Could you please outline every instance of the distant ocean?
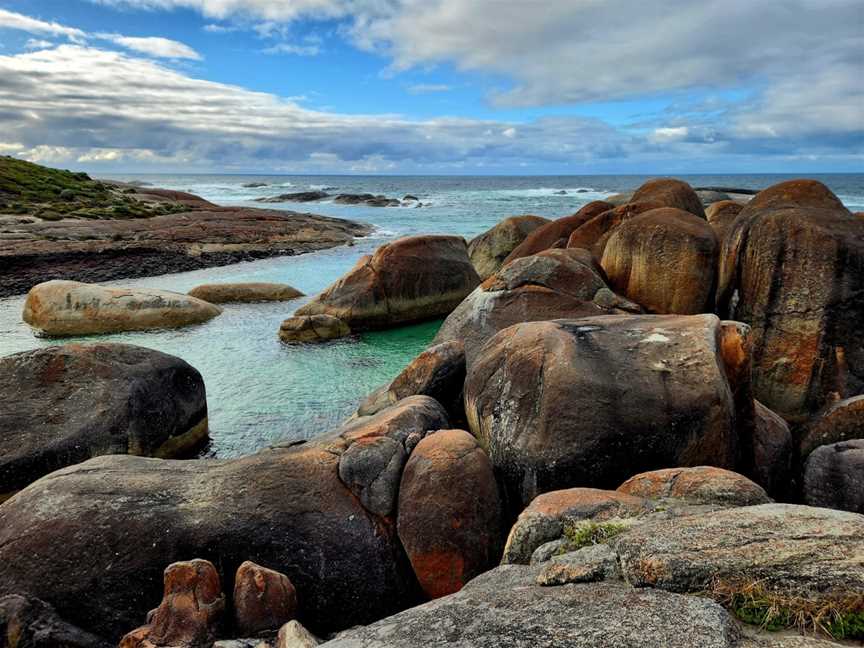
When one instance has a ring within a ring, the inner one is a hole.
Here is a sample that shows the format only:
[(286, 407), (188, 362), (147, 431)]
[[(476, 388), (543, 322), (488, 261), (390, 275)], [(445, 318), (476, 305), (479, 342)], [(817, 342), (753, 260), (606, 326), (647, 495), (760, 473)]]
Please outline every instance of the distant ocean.
[[(472, 238), (509, 215), (532, 214), (553, 218), (571, 214), (587, 202), (639, 187), (650, 176), (542, 176), (520, 177), (162, 175), (116, 175), (111, 179), (146, 182), (155, 186), (192, 192), (219, 204), (245, 205), (310, 212), (368, 222), (378, 226), (374, 234), (355, 245), (296, 257), (284, 257), (178, 274), (116, 282), (120, 285), (155, 287), (185, 292), (201, 282), (276, 281), (288, 283), (312, 296), (351, 268), (360, 256), (396, 237), (419, 233), (450, 233)], [(279, 440), (309, 438), (332, 428), (352, 413), (363, 395), (394, 377), (432, 338), (441, 322), (432, 322), (318, 346), (292, 347), (282, 345), (275, 336), (280, 323), (309, 298), (281, 304), (229, 305), (221, 316), (204, 325), (171, 331), (132, 333), (86, 338), (77, 341), (118, 341), (149, 347), (182, 357), (202, 372), (206, 382), (211, 425), (211, 456), (230, 457), (247, 454)], [(254, 198), (319, 189), (331, 193), (372, 193), (397, 198), (416, 195), (424, 207), (381, 208), (339, 205), (331, 202), (260, 204)], [(20, 318), (23, 296), (0, 300), (0, 356), (59, 342), (35, 338)], [(760, 189), (796, 176), (768, 175), (696, 175), (679, 177), (694, 185)], [(807, 175), (825, 182), (852, 211), (864, 211), (864, 174)], [(264, 187), (243, 187), (255, 183), (265, 183)]]

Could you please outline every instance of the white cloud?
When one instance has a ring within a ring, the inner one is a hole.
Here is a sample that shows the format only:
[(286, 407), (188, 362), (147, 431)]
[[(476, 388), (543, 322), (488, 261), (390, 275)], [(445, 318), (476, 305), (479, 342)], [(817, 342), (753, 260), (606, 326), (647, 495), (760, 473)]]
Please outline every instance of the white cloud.
[(408, 92), (415, 95), (424, 94), (448, 92), (452, 90), (452, 86), (445, 84), (415, 84), (408, 87)]
[(687, 137), (689, 130), (685, 125), (681, 127), (662, 127), (654, 129), (650, 137), (652, 141), (663, 143), (681, 140)]
[(511, 139), (516, 137), (517, 133), (516, 129), (512, 127), (510, 127), (503, 130), (501, 134), (505, 137)]
[(46, 34), (65, 37), (75, 42), (81, 42), (86, 39), (86, 34), (82, 30), (61, 25), (55, 22), (49, 22), (27, 16), (6, 10), (0, 8), (0, 28), (13, 29), (27, 32), (33, 34)]
[(0, 142), (0, 153), (11, 153), (23, 150), (26, 148), (25, 145), (18, 143), (12, 143)]
[(321, 51), (320, 47), (316, 44), (308, 45), (297, 45), (283, 42), (262, 50), (268, 54), (291, 54), (301, 56), (317, 56)]
[(128, 49), (151, 56), (160, 58), (201, 60), (201, 56), (196, 51), (184, 44), (173, 40), (160, 37), (131, 37), (114, 34), (100, 34), (100, 36)]
[(42, 39), (36, 39), (32, 38), (27, 40), (24, 46), (25, 49), (30, 50), (46, 49), (54, 46), (53, 42)]

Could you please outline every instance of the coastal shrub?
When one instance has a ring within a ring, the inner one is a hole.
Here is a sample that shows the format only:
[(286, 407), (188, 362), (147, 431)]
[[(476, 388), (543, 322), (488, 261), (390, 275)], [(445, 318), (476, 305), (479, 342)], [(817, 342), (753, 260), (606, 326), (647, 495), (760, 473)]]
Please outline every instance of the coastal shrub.
[(602, 544), (613, 538), (629, 528), (626, 524), (607, 522), (599, 523), (592, 521), (585, 521), (579, 522), (567, 521), (564, 526), (563, 538), (567, 543), (559, 549), (559, 554), (568, 553), (592, 545)]
[(828, 595), (822, 594), (816, 599), (806, 591), (783, 591), (767, 588), (763, 581), (743, 580), (719, 580), (714, 583), (711, 593), (712, 597), (726, 607), (742, 622), (759, 626), (769, 632), (793, 628), (802, 633), (821, 633), (837, 640), (864, 641), (864, 592), (841, 592)]

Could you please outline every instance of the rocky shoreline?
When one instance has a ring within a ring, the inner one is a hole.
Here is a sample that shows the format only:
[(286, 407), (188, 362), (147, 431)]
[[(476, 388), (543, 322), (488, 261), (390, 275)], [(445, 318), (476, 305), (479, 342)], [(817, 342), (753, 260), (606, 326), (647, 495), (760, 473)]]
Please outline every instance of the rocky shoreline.
[[(827, 187), (811, 179), (779, 183), (740, 203), (722, 196), (708, 206), (684, 181), (649, 180), (619, 204), (598, 200), (559, 220), (508, 218), (470, 243), (453, 236), (411, 236), (383, 245), (296, 312), (277, 332), (284, 342), (324, 344), (333, 337), (447, 317), (434, 342), (389, 383), (368, 396), (345, 423), (309, 441), (278, 444), (238, 460), (173, 459), (207, 434), (202, 377), (180, 360), (126, 345), (70, 345), (12, 355), (0, 364), (0, 418), (31, 444), (17, 457), (14, 437), (0, 466), (0, 488), (12, 496), (0, 505), (0, 645), (57, 648), (307, 648), (321, 644), (341, 648), (791, 648), (853, 645), (864, 640), (864, 225)], [(24, 318), (101, 331), (140, 324), (173, 326), (218, 316), (218, 307), (188, 295), (50, 281), (31, 288)], [(265, 287), (234, 285), (192, 291), (216, 299), (251, 299)], [(103, 392), (86, 415), (90, 382)], [(52, 430), (44, 430), (41, 412), (50, 412)]]

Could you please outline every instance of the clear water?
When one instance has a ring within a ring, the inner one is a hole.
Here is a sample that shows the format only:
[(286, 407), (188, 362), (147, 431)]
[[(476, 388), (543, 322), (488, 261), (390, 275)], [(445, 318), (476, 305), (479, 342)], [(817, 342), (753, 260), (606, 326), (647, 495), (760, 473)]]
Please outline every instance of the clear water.
[[(432, 338), (441, 322), (432, 322), (321, 345), (285, 346), (277, 340), (278, 325), (309, 297), (284, 303), (227, 305), (222, 315), (203, 325), (174, 330), (117, 334), (73, 340), (124, 342), (157, 349), (183, 358), (202, 372), (207, 387), (212, 439), (211, 454), (222, 457), (241, 456), (280, 440), (308, 438), (331, 429), (349, 415), (368, 392), (394, 377)], [(201, 283), (240, 281), (271, 281), (288, 283), (313, 296), (349, 269), (361, 257), (392, 238), (417, 233), (450, 233), (472, 238), (508, 215), (532, 213), (552, 218), (574, 213), (583, 203), (637, 187), (646, 176), (520, 177), (198, 176), (119, 176), (115, 179), (144, 181), (160, 187), (187, 190), (220, 204), (258, 205), (256, 197), (325, 188), (332, 193), (371, 193), (400, 198), (409, 193), (424, 202), (423, 208), (377, 208), (319, 203), (262, 205), (354, 219), (377, 225), (376, 233), (354, 245), (296, 257), (285, 257), (171, 275), (120, 281), (113, 285), (146, 286), (184, 292)], [(68, 341), (36, 338), (20, 318), (23, 296), (0, 300), (0, 356)], [(864, 174), (813, 176), (827, 183), (854, 212), (864, 210)], [(685, 176), (693, 186), (719, 185), (758, 189), (782, 181), (786, 176)], [(265, 188), (243, 188), (243, 183), (268, 182)]]

